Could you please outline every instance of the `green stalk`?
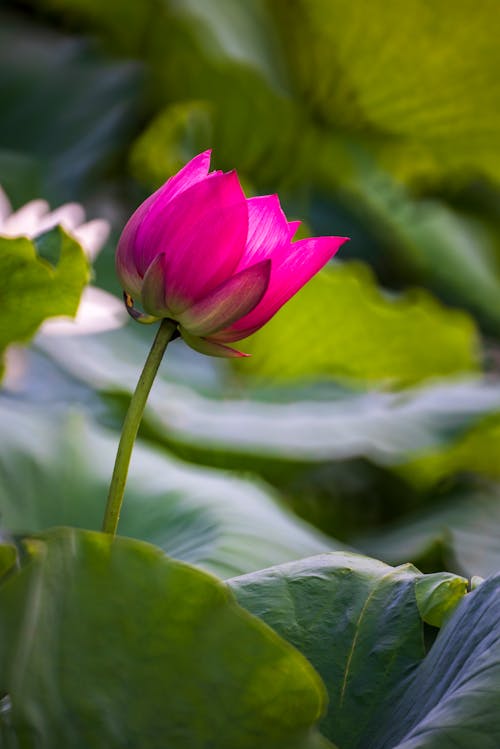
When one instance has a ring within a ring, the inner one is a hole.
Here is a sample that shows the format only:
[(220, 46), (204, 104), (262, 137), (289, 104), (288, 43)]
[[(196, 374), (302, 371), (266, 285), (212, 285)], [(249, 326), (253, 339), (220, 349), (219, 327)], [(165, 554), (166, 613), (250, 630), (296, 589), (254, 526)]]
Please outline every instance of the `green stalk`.
[(176, 323), (169, 319), (164, 319), (161, 323), (132, 398), (125, 419), (119, 444), (109, 491), (102, 529), (105, 532), (115, 535), (118, 524), (132, 451), (149, 393), (167, 346), (176, 330)]

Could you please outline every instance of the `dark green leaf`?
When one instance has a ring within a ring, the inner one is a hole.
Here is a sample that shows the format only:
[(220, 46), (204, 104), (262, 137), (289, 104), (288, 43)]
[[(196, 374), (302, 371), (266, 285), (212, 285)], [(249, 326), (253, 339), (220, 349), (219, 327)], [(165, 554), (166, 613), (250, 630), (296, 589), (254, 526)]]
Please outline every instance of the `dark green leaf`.
[(310, 558), (233, 579), (230, 584), (240, 604), (262, 619), (302, 652), (322, 676), (329, 693), (328, 713), (321, 723), (323, 732), (343, 749), (370, 746), (370, 739), (387, 707), (387, 695), (420, 660), (424, 654), (421, 622), (415, 597), (414, 585), (420, 575), (416, 569), (408, 565), (395, 569), (380, 562), (356, 555), (334, 553)]
[(105, 61), (93, 51), (87, 43), (28, 21), (26, 15), (13, 16), (2, 12), (0, 19), (0, 100), (2, 104), (2, 117), (0, 123), (0, 141), (3, 152), (12, 156), (11, 163), (5, 159), (0, 163), (8, 171), (0, 180), (11, 186), (16, 176), (9, 173), (20, 159), (35, 166), (38, 185), (32, 181), (23, 185), (22, 190), (12, 192), (22, 203), (36, 196), (32, 191), (41, 189), (43, 196), (56, 203), (81, 197), (88, 192), (89, 181), (106, 170), (130, 136), (136, 121), (139, 75), (138, 65), (128, 62)]
[[(301, 651), (317, 669), (326, 684), (330, 699), (328, 713), (321, 724), (326, 735), (344, 749), (496, 749), (500, 740), (500, 716), (498, 709), (500, 692), (500, 577), (490, 578), (465, 597), (463, 580), (445, 574), (424, 576), (408, 564), (396, 569), (360, 556), (333, 553), (261, 571), (231, 580), (230, 584), (241, 604), (261, 618)], [(430, 603), (440, 599), (434, 613), (460, 601), (445, 623), (429, 652), (425, 656), (418, 605)], [(447, 591), (435, 586), (438, 581), (452, 585)]]
[(500, 745), (500, 714), (498, 707), (500, 696), (500, 579), (498, 575), (486, 581), (463, 599), (440, 633), (430, 652), (411, 677), (391, 710), (387, 721), (371, 744), (372, 749), (493, 749)]

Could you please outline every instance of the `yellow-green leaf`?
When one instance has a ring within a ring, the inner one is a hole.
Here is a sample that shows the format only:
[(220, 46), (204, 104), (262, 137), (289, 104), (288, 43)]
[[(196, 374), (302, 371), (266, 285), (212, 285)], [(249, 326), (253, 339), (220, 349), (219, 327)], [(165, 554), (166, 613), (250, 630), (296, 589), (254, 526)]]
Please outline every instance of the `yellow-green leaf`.
[(348, 377), (368, 381), (376, 380), (399, 385), (407, 385), (430, 377), (477, 370), (479, 349), (477, 331), (471, 318), (463, 312), (445, 308), (424, 290), (416, 290), (398, 298), (389, 297), (378, 289), (369, 270), (361, 264), (338, 264), (325, 270), (313, 279), (258, 333), (240, 344), (242, 350), (252, 354), (252, 358), (238, 364), (240, 372), (273, 379), (301, 379), (309, 377), (340, 378)]
[[(25, 237), (15, 238), (0, 237), (0, 355), (4, 352), (7, 346), (15, 342), (28, 342), (45, 318), (62, 315), (73, 317), (76, 313), (81, 294), (89, 278), (89, 266), (83, 250), (78, 243), (58, 227), (34, 242)], [(37, 243), (40, 251), (51, 256), (58, 256), (57, 264), (53, 264), (40, 255), (37, 249)]]

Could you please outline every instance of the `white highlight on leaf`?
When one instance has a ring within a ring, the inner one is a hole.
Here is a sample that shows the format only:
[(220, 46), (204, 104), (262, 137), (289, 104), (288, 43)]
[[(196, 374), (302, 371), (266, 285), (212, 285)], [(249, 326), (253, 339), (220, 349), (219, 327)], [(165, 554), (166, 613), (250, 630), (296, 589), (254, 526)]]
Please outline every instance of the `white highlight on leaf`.
[(97, 219), (87, 222), (83, 206), (77, 203), (67, 203), (51, 212), (48, 202), (40, 198), (29, 202), (14, 212), (7, 196), (0, 184), (0, 235), (11, 237), (25, 236), (33, 238), (56, 226), (60, 225), (80, 243), (90, 262), (94, 261), (108, 238), (110, 229), (109, 223), (103, 219)]
[(47, 319), (40, 328), (39, 335), (82, 335), (114, 329), (122, 326), (127, 319), (127, 314), (122, 301), (99, 288), (89, 286), (83, 291), (76, 317), (72, 318), (63, 316)]

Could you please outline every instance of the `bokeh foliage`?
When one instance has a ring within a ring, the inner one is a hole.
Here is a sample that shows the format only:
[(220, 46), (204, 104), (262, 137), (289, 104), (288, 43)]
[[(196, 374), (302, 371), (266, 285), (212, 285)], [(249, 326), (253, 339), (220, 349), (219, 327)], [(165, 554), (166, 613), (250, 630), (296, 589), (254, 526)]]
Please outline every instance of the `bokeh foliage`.
[[(170, 348), (145, 416), (120, 530), (137, 541), (119, 541), (109, 557), (99, 536), (75, 530), (45, 532), (52, 525), (98, 530), (117, 431), (153, 331), (130, 329), (78, 339), (37, 337), (15, 389), (1, 395), (0, 508), (6, 543), (0, 547), (1, 595), (8, 603), (0, 627), (15, 650), (2, 649), (2, 688), (14, 702), (2, 704), (2, 741), (24, 741), (37, 682), (56, 684), (50, 650), (64, 642), (72, 717), (84, 727), (94, 707), (79, 698), (74, 669), (93, 642), (104, 660), (107, 640), (92, 635), (118, 625), (113, 595), (117, 586), (126, 591), (129, 610), (144, 608), (152, 627), (168, 618), (158, 602), (161, 575), (187, 577), (169, 592), (189, 610), (199, 594), (182, 596), (192, 583), (203, 587), (216, 609), (191, 619), (180, 648), (190, 649), (205, 620), (240, 627), (237, 634), (209, 641), (205, 691), (183, 695), (220, 719), (211, 678), (219, 678), (226, 689), (235, 675), (223, 652), (230, 639), (234, 658), (245, 664), (250, 641), (286, 654), (301, 696), (269, 678), (267, 654), (248, 694), (233, 694), (231, 720), (217, 735), (218, 746), (266, 746), (413, 749), (488, 747), (498, 742), (498, 577), (465, 594), (472, 577), (494, 575), (500, 567), (499, 417), (500, 263), (499, 181), (500, 175), (500, 15), (495, 0), (381, 2), (334, 0), (143, 0), (7, 0), (0, 11), (0, 181), (16, 208), (33, 198), (83, 201), (91, 215), (109, 217), (115, 233), (96, 266), (97, 284), (120, 294), (113, 272), (113, 244), (131, 209), (197, 152), (212, 146), (215, 168), (237, 168), (248, 194), (278, 191), (288, 216), (304, 220), (303, 233), (350, 235), (337, 259), (241, 348), (253, 356), (231, 368), (195, 356), (176, 341)], [(89, 272), (79, 246), (58, 230), (43, 240), (0, 240), (0, 348), (32, 338), (44, 317), (73, 313)], [(131, 625), (125, 639), (113, 643), (114, 664), (139, 664), (131, 679), (144, 684), (155, 715), (112, 713), (92, 745), (120, 746), (138, 732), (145, 747), (173, 728), (163, 710), (183, 711), (159, 660), (149, 673), (145, 661), (153, 656)], [(276, 630), (281, 640), (239, 610), (220, 583), (150, 550), (144, 540), (181, 560), (228, 579), (240, 604)], [(79, 747), (70, 724), (51, 724), (61, 693), (44, 694), (46, 719), (39, 733)], [(21, 670), (16, 656), (27, 652), (30, 632), (16, 628), (36, 608), (35, 579), (43, 590), (39, 641)], [(213, 738), (203, 717), (182, 740), (204, 747)], [(304, 654), (322, 678), (331, 700), (323, 715), (321, 684), (283, 637)], [(89, 591), (95, 582), (91, 569), (105, 567), (98, 606)], [(60, 616), (65, 574), (79, 582)], [(164, 657), (180, 640), (173, 630), (156, 643)], [(193, 661), (182, 663), (184, 685), (193, 684)], [(277, 706), (273, 716), (255, 705), (257, 696)], [(255, 723), (241, 722), (249, 704)], [(160, 681), (168, 701), (153, 686)], [(271, 723), (281, 727), (272, 741)]]

